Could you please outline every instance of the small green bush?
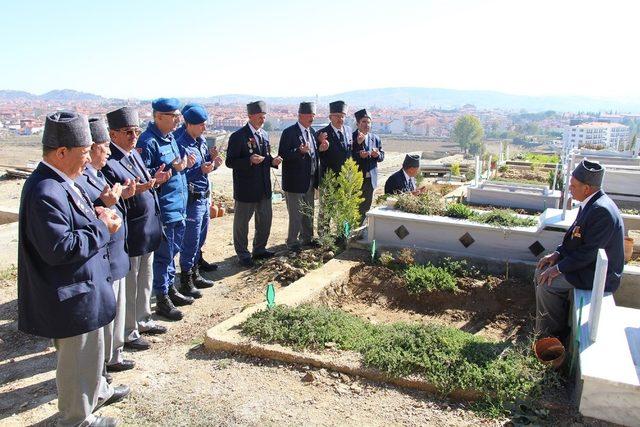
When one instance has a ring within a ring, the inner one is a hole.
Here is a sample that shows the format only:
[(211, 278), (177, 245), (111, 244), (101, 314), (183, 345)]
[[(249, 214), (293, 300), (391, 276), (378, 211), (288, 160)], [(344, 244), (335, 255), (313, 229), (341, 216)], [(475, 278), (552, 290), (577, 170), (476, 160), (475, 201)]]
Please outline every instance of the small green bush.
[(525, 227), (537, 225), (537, 220), (533, 218), (522, 218), (516, 215), (512, 210), (506, 209), (496, 209), (486, 213), (478, 214), (473, 217), (473, 220), (482, 223), (507, 227)]
[(466, 219), (470, 218), (474, 214), (473, 210), (466, 205), (459, 203), (448, 204), (445, 214), (448, 217), (455, 218)]
[(503, 165), (499, 166), (498, 171), (498, 172), (503, 173), (507, 172), (509, 169), (508, 165), (504, 164), (506, 165)]
[(441, 290), (454, 293), (459, 290), (456, 284), (456, 278), (448, 271), (444, 268), (429, 264), (425, 265), (413, 265), (408, 267), (404, 272), (404, 278), (406, 282), (407, 291), (411, 294), (417, 294), (425, 292), (431, 292)]
[(425, 193), (418, 195), (413, 195), (410, 193), (402, 193), (397, 195), (397, 201), (395, 205), (396, 209), (406, 212), (411, 213), (427, 215), (441, 215), (445, 210), (445, 203), (440, 194), (433, 191), (426, 191)]
[(393, 256), (390, 252), (386, 251), (381, 253), (378, 259), (381, 265), (388, 267), (392, 265), (394, 261), (394, 257)]
[(456, 163), (458, 162), (451, 164), (450, 172), (452, 176), (460, 176), (461, 174), (461, 170), (460, 163)]

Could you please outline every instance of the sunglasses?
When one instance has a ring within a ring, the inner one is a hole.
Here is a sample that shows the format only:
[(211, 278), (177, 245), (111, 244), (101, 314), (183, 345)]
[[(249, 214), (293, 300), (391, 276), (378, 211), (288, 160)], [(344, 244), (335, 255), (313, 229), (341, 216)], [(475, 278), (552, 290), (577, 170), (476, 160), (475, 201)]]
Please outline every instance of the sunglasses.
[(126, 134), (128, 136), (138, 136), (141, 134), (141, 130), (140, 128), (137, 128), (133, 129), (123, 129), (117, 130), (118, 132)]

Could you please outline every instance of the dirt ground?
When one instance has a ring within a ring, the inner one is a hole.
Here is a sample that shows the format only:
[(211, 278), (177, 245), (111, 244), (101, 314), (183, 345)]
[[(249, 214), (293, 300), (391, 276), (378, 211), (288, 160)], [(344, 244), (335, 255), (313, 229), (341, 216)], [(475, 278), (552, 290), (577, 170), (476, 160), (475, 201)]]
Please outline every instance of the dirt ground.
[(504, 280), (504, 278), (489, 276), (485, 278), (462, 278), (457, 282), (461, 292), (453, 293), (445, 291), (438, 291), (420, 295), (412, 295), (407, 292), (404, 280), (389, 268), (378, 266), (365, 266), (352, 276), (347, 285), (341, 288), (339, 292), (329, 292), (323, 302), (328, 306), (339, 308), (375, 323), (388, 323), (402, 321), (425, 323), (438, 323), (451, 326), (494, 340), (510, 340), (531, 334), (535, 303), (531, 285), (517, 279)]
[[(264, 300), (265, 285), (272, 280), (279, 286), (276, 273), (267, 265), (249, 270), (241, 270), (235, 260), (231, 236), (233, 215), (226, 215), (212, 221), (204, 251), (206, 259), (220, 264), (219, 270), (207, 276), (217, 281), (213, 288), (204, 291), (204, 296), (192, 306), (184, 308), (185, 318), (179, 322), (158, 321), (169, 328), (168, 334), (150, 338), (153, 348), (143, 352), (125, 353), (125, 357), (136, 361), (134, 370), (114, 374), (114, 384), (128, 384), (133, 391), (124, 401), (100, 410), (99, 415), (116, 417), (126, 425), (434, 425), (499, 425), (506, 421), (481, 419), (462, 404), (439, 399), (433, 396), (302, 366), (296, 366), (222, 353), (208, 353), (203, 348), (203, 335), (208, 328), (237, 313), (245, 306)], [(23, 334), (17, 330), (17, 293), (15, 269), (0, 273), (0, 425), (51, 425), (56, 419), (55, 353), (49, 340)], [(284, 202), (273, 204), (273, 223), (269, 247), (283, 251), (288, 219)], [(3, 205), (18, 206), (23, 180), (0, 179), (0, 199)], [(212, 180), (215, 191), (228, 199), (232, 195), (231, 170), (223, 168), (214, 173)], [(399, 168), (404, 153), (389, 152), (381, 168), (381, 187), (389, 175)], [(0, 149), (0, 165), (37, 157), (37, 147), (20, 155)], [(579, 416), (572, 414), (566, 418), (566, 424), (584, 422)], [(317, 379), (309, 384), (301, 380), (311, 370)]]

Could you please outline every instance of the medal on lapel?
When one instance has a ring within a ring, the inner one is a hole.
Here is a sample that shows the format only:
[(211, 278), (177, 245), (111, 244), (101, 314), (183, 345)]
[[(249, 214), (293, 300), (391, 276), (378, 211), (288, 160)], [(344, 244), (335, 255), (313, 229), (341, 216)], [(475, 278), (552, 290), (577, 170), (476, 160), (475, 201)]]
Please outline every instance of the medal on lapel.
[(579, 226), (575, 226), (572, 232), (572, 238), (580, 238), (582, 237), (581, 232), (581, 227)]
[(249, 149), (249, 153), (252, 154), (254, 153), (254, 148), (256, 148), (256, 143), (255, 138), (251, 137), (253, 138), (249, 138), (247, 145)]

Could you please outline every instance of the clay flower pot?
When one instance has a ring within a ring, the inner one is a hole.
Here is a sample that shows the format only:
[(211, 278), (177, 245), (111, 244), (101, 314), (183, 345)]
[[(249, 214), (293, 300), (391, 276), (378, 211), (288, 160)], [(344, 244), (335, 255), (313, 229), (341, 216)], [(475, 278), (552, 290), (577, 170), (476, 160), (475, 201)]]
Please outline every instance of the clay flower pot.
[(625, 262), (628, 262), (631, 258), (633, 254), (634, 239), (630, 237), (625, 237), (624, 240), (624, 258)]
[(224, 216), (225, 212), (225, 209), (223, 205), (219, 203), (218, 208), (217, 216), (220, 217)]
[(218, 215), (218, 206), (211, 204), (210, 209), (210, 218), (216, 218)]
[(560, 340), (554, 337), (548, 337), (537, 340), (532, 347), (537, 358), (542, 364), (549, 365), (556, 369), (560, 367), (564, 361), (566, 356), (566, 351)]

